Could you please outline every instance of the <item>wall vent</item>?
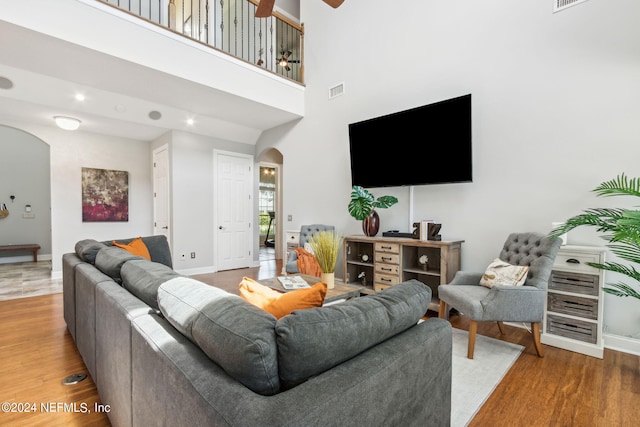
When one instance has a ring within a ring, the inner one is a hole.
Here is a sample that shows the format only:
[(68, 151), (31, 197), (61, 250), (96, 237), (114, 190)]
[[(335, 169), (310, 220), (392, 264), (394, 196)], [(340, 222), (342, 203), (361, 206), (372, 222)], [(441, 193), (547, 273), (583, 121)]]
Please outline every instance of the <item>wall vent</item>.
[(334, 86), (330, 88), (329, 89), (329, 99), (332, 99), (338, 96), (343, 95), (345, 90), (344, 86), (344, 82)]
[(588, 0), (553, 0), (553, 13), (558, 12), (567, 8), (578, 4), (586, 1)]

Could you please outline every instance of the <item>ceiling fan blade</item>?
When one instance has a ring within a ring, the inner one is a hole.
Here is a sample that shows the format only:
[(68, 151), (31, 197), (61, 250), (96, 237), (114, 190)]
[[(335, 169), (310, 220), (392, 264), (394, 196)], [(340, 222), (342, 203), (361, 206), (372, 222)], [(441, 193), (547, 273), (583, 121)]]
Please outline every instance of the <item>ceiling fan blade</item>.
[(268, 17), (272, 15), (272, 11), (274, 6), (275, 0), (260, 0), (255, 13), (255, 17), (263, 18), (264, 17)]
[(340, 6), (344, 1), (345, 0), (323, 0), (324, 2), (334, 8), (336, 8)]

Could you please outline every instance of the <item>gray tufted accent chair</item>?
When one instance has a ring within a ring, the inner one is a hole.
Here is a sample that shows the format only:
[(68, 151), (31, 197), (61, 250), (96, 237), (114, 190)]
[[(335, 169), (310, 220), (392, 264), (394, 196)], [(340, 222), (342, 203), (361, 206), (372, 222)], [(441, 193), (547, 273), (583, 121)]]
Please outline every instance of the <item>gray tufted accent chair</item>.
[(552, 239), (539, 233), (514, 233), (509, 235), (499, 255), (500, 259), (513, 265), (530, 266), (525, 285), (516, 287), (500, 285), (490, 288), (480, 285), (480, 280), (484, 272), (457, 272), (450, 284), (438, 286), (439, 310), (439, 317), (443, 318), (448, 317), (449, 309), (453, 307), (470, 319), (468, 350), (468, 358), (473, 360), (473, 357), (478, 321), (497, 321), (500, 331), (504, 335), (504, 326), (502, 322), (524, 322), (531, 323), (533, 339), (538, 357), (544, 357), (540, 340), (540, 327), (543, 317), (547, 285), (557, 252), (561, 244), (561, 239)]
[[(320, 231), (335, 231), (335, 227), (333, 226), (318, 224), (313, 224), (311, 225), (302, 225), (300, 230), (300, 234), (299, 247), (304, 247), (307, 242), (312, 235)], [(299, 273), (297, 262), (297, 254), (293, 251), (289, 253), (289, 257), (285, 266), (285, 271), (290, 274), (295, 274)]]

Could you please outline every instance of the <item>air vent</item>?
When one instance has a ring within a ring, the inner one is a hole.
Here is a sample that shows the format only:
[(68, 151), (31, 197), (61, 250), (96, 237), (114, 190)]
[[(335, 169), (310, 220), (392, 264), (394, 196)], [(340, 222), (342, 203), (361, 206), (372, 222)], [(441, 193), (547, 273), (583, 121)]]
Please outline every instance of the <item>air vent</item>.
[(554, 5), (553, 6), (553, 13), (558, 12), (567, 8), (578, 4), (586, 1), (588, 0), (553, 0)]
[(329, 99), (332, 99), (336, 97), (344, 94), (344, 83), (341, 83), (337, 85), (330, 88), (329, 89)]

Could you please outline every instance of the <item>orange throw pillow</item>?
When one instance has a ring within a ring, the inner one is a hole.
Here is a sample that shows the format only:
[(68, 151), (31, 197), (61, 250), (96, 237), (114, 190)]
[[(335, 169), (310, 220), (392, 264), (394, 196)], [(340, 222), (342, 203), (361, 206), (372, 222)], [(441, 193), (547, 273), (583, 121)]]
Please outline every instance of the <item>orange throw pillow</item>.
[(126, 250), (132, 254), (138, 256), (151, 260), (151, 258), (147, 247), (140, 237), (138, 237), (128, 244), (122, 244), (115, 241), (111, 242), (115, 246)]
[(327, 291), (327, 285), (321, 281), (308, 288), (291, 291), (284, 293), (278, 292), (250, 278), (244, 277), (242, 281), (239, 285), (240, 296), (248, 302), (268, 312), (279, 319), (289, 314), (294, 310), (318, 307), (322, 307)]

